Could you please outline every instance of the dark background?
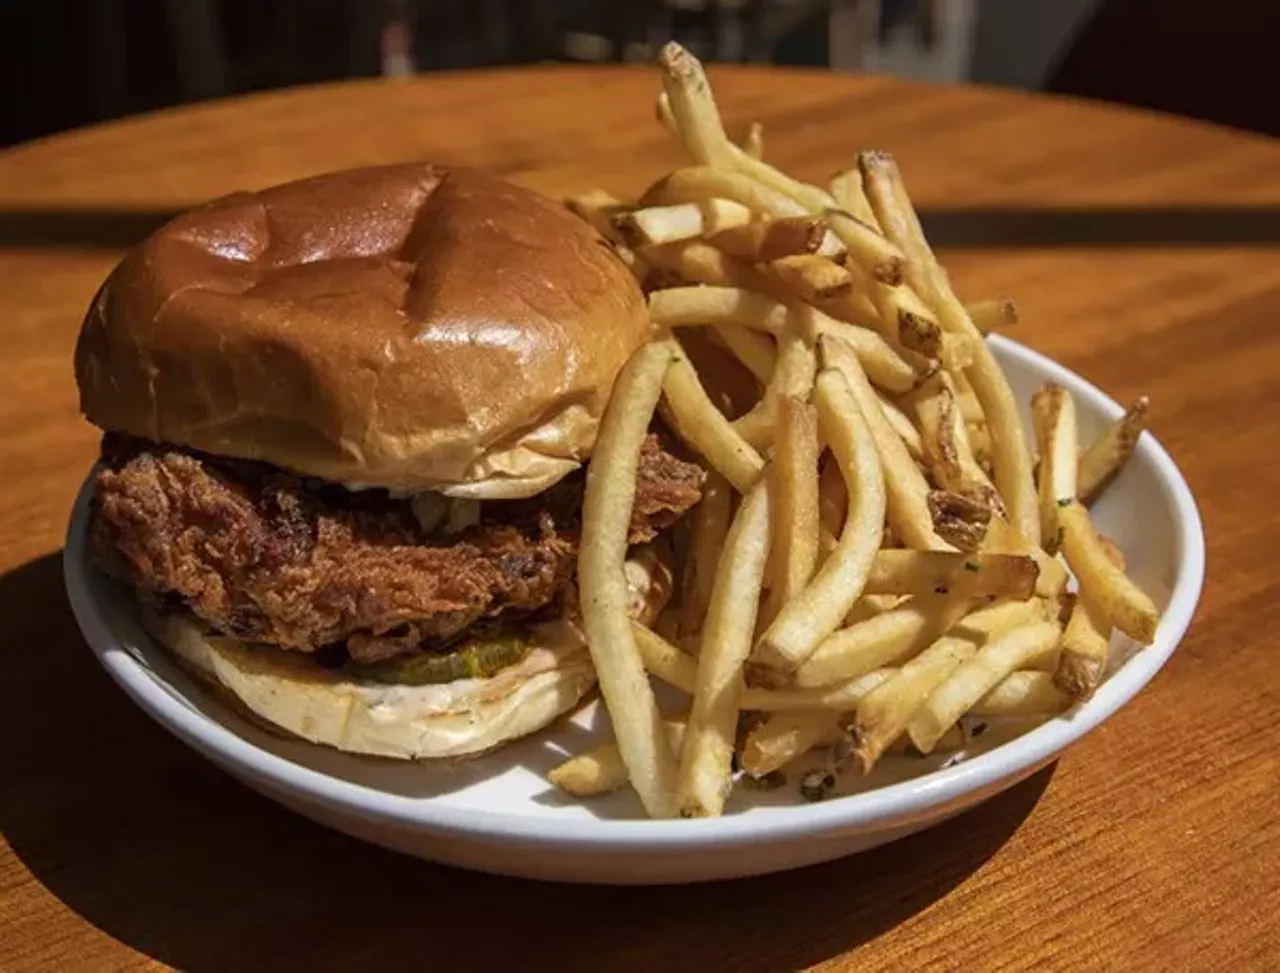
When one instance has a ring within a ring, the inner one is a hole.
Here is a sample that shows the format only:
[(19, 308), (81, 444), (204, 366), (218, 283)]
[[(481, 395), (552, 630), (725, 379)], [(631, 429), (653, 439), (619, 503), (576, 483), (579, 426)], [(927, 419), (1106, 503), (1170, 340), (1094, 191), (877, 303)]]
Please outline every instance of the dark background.
[[(315, 81), (383, 73), (387, 54), (402, 46), (418, 71), (551, 61), (642, 59), (673, 36), (707, 59), (823, 66), (843, 44), (851, 50), (841, 67), (860, 66), (862, 49), (895, 31), (925, 52), (938, 42), (951, 0), (880, 0), (877, 11), (863, 0), (746, 0), (399, 0), (5, 0), (0, 11), (0, 144), (9, 144), (95, 121), (211, 97)], [(1066, 29), (1036, 81), (1001, 76), (1000, 53), (1014, 57), (1046, 20), (1024, 20), (1033, 6), (1048, 14), (1065, 0), (1021, 1), (1023, 23), (991, 31), (987, 23), (1012, 8), (1008, 0), (969, 0), (984, 59), (998, 65), (977, 70), (978, 80), (1014, 83), (1161, 109), (1280, 135), (1280, 71), (1273, 69), (1274, 49), (1280, 38), (1280, 3), (1275, 0), (1075, 0), (1088, 11)], [(840, 36), (829, 36), (832, 7), (853, 11)], [(408, 25), (410, 30), (386, 30), (389, 23)]]

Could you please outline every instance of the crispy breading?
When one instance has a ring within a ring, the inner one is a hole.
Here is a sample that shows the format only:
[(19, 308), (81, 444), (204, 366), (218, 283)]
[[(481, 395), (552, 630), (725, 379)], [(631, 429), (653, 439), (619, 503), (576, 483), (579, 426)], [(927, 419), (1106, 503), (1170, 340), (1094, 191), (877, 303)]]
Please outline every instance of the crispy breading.
[[(483, 503), (480, 522), (455, 536), (425, 535), (406, 502), (376, 490), (353, 493), (258, 464), (212, 458), (176, 448), (122, 437), (108, 437), (95, 489), (93, 538), (99, 564), (157, 597), (183, 605), (214, 627), (237, 637), (307, 652), (340, 642), (357, 661), (369, 661), (449, 642), (476, 624), (553, 610), (574, 578), (581, 498), (581, 474), (530, 500)], [(701, 468), (671, 456), (650, 436), (638, 478), (632, 541), (650, 540), (700, 499)]]

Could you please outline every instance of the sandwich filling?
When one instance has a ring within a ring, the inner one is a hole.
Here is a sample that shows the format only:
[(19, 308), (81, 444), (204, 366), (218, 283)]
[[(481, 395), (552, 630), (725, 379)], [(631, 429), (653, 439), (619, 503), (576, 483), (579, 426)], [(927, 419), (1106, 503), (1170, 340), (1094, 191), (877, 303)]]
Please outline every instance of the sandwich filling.
[[(351, 667), (379, 681), (436, 682), (487, 675), (522, 658), (518, 627), (571, 612), (584, 478), (581, 470), (529, 500), (484, 501), (463, 526), (451, 517), (423, 523), (420, 503), (379, 490), (356, 491), (288, 473), (267, 464), (223, 458), (112, 433), (104, 438), (102, 460), (95, 484), (92, 537), (95, 558), (107, 571), (135, 585), (161, 608), (185, 608), (215, 630), (238, 639), (308, 654), (325, 667)], [(642, 453), (629, 538), (634, 545), (652, 540), (699, 500), (705, 474), (699, 466), (675, 457), (650, 435)]]

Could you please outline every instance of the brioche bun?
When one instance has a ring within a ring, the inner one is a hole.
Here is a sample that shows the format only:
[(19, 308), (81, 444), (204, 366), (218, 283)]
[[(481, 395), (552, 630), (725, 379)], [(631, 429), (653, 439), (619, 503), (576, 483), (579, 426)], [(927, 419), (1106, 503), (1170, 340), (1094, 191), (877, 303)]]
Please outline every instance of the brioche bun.
[[(523, 660), (485, 679), (465, 679), (438, 685), (402, 685), (364, 682), (322, 667), (302, 653), (254, 645), (209, 630), (192, 615), (181, 611), (161, 614), (144, 605), (141, 612), (143, 626), (185, 666), (255, 720), (273, 730), (352, 753), (398, 759), (441, 759), (476, 755), (543, 728), (560, 715), (573, 709), (595, 685), (596, 676), (583, 634), (574, 620), (562, 619), (533, 626), (521, 633), (530, 650)], [(652, 547), (639, 548), (626, 563), (631, 616), (650, 625), (669, 599), (672, 584), (670, 566)]]
[(221, 199), (172, 220), (126, 256), (109, 277), (90, 307), (75, 353), (82, 412), (99, 427), (225, 456), (252, 459), (354, 488), (379, 487), (405, 492), (428, 490), (481, 499), (533, 496), (573, 470), (590, 452), (614, 379), (630, 354), (651, 335), (645, 300), (631, 274), (595, 230), (548, 199), (482, 172), (422, 163), (345, 171)]
[(534, 732), (577, 705), (596, 682), (587, 648), (575, 627), (566, 622), (549, 623), (528, 633), (533, 646), (524, 660), (487, 679), (467, 679), (439, 685), (366, 684), (324, 669), (302, 654), (256, 646), (203, 629), (191, 614), (181, 613), (159, 614), (143, 609), (145, 628), (198, 676), (233, 699), (259, 722), (310, 742), (365, 755), (405, 759), (435, 759), (474, 755)]

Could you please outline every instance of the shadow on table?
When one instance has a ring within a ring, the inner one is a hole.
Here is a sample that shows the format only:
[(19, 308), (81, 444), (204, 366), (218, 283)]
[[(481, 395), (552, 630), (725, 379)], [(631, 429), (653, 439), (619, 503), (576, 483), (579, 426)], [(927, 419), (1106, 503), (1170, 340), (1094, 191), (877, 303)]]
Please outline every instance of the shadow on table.
[[(155, 959), (186, 970), (321, 969), (424, 966), (472, 970), (505, 969), (514, 962), (529, 969), (795, 969), (845, 952), (912, 917), (959, 885), (995, 854), (1030, 812), (1053, 775), (1051, 767), (963, 816), (915, 837), (844, 860), (771, 877), (680, 888), (600, 888), (553, 885), (486, 876), (428, 864), (368, 847), (286, 812), (232, 781), (154, 725), (116, 689), (83, 645), (63, 596), (59, 555), (49, 555), (0, 577), (0, 699), (0, 829), (15, 854), (51, 895), (117, 940)], [(18, 921), (10, 926), (9, 936), (48, 935)], [(17, 891), (12, 883), (7, 896), (37, 896), (34, 888)]]
[[(1051, 209), (950, 208), (922, 209), (920, 214), (931, 243), (938, 248), (1064, 247), (1075, 246), (1115, 247), (1148, 245), (1169, 247), (1280, 244), (1280, 206), (1228, 207), (1188, 206), (1184, 207), (1126, 207)], [(141, 209), (33, 209), (0, 208), (0, 247), (53, 247), (121, 249), (135, 244), (176, 214), (172, 211)]]

